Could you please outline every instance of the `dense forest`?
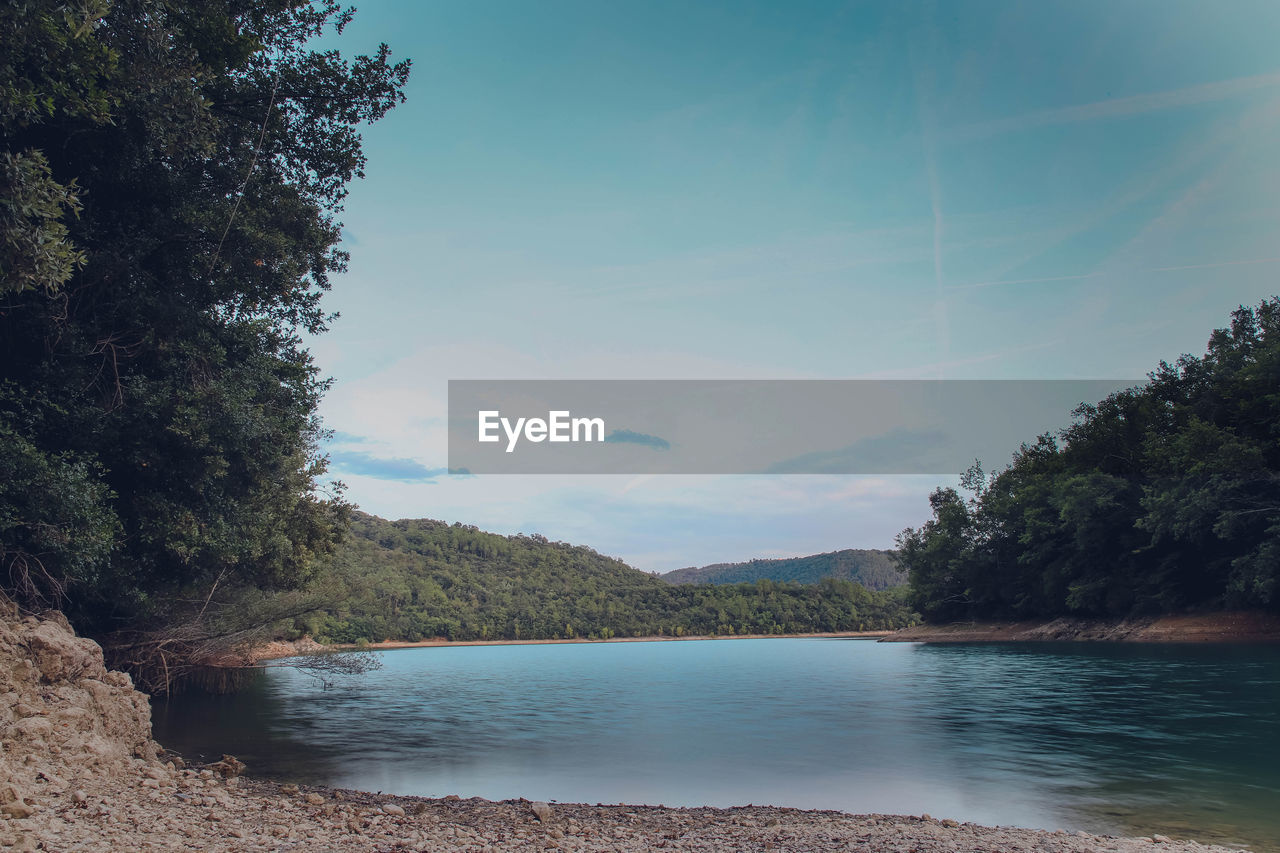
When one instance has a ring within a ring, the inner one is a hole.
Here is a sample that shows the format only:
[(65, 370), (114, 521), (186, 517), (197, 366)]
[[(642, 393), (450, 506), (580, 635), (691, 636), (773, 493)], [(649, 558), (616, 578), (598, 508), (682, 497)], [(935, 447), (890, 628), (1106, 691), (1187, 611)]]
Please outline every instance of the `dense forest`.
[(749, 583), (764, 579), (780, 582), (816, 583), (827, 577), (851, 581), (872, 590), (888, 589), (905, 583), (907, 577), (887, 550), (845, 549), (838, 551), (795, 558), (759, 559), (736, 563), (724, 563), (678, 569), (662, 574), (662, 579), (672, 584), (706, 583), (718, 584)]
[(673, 585), (585, 547), (553, 542), (539, 536), (501, 536), (458, 524), (427, 520), (388, 521), (358, 512), (352, 518), (351, 534), (327, 565), (328, 581), (342, 589), (341, 603), (294, 620), (290, 636), (310, 635), (324, 642), (407, 640), (442, 637), (454, 640), (589, 638), (706, 634), (769, 634), (897, 628), (918, 621), (905, 602), (905, 587), (873, 593), (847, 580), (827, 579), (816, 584), (776, 583), (768, 580), (732, 585)]
[(351, 59), (309, 46), (323, 33), (342, 30), (353, 15), (334, 3), (303, 0), (90, 0), (72, 3), (0, 3), (0, 416), (0, 589), (26, 609), (62, 608), (80, 631), (101, 640), (113, 665), (127, 667), (149, 687), (185, 659), (231, 641), (254, 622), (307, 603), (270, 597), (305, 586), (342, 534), (347, 509), (339, 491), (327, 485), (316, 406), (327, 384), (314, 367), (301, 335), (321, 333), (330, 319), (319, 301), (345, 263), (337, 217), (349, 182), (363, 173), (360, 125), (377, 120), (402, 100), (410, 65), (392, 62), (387, 47)]
[(1024, 444), (1009, 467), (987, 478), (976, 466), (960, 481), (965, 492), (941, 487), (931, 495), (933, 519), (899, 535), (900, 560), (909, 573), (912, 603), (932, 622), (970, 617), (1037, 617), (1071, 614), (1097, 616), (1232, 607), (1280, 608), (1280, 321), (1280, 299), (1235, 310), (1230, 327), (1213, 331), (1204, 356), (1183, 355), (1175, 364), (1161, 363), (1145, 384), (1078, 408), (1075, 423), (1057, 436), (1042, 435), (1032, 444)]

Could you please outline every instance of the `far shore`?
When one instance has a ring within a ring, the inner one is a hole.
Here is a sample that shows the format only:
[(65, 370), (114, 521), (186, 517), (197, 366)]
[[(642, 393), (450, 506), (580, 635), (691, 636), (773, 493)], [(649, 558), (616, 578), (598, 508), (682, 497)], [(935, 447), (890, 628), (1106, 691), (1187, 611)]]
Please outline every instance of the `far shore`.
[(1070, 641), (1193, 643), (1280, 643), (1280, 615), (1263, 611), (1223, 611), (1197, 614), (1179, 614), (1118, 619), (1089, 619), (1062, 617), (1050, 620), (1006, 621), (967, 621), (942, 624), (926, 624), (900, 630), (884, 638), (886, 642), (979, 643)]
[(254, 661), (270, 660), (323, 651), (380, 650), (439, 647), (563, 644), (594, 644), (710, 640), (772, 639), (789, 638), (888, 638), (896, 633), (889, 630), (874, 631), (821, 632), (815, 633), (708, 635), (655, 635), (636, 637), (613, 637), (606, 639), (576, 638), (560, 639), (509, 639), (455, 641), (444, 638), (434, 638), (417, 641), (381, 641), (364, 644), (321, 644), (307, 638), (297, 641), (275, 641), (256, 648), (251, 655)]
[(1062, 641), (1216, 643), (1225, 642), (1280, 643), (1280, 615), (1261, 611), (1226, 611), (1213, 613), (1168, 615), (1114, 619), (1090, 619), (1063, 617), (1049, 620), (1004, 621), (965, 621), (940, 624), (924, 624), (897, 630), (770, 634), (651, 636), (634, 637), (547, 639), (507, 639), (455, 641), (440, 637), (416, 641), (382, 641), (364, 644), (321, 644), (307, 638), (297, 641), (273, 641), (254, 648), (249, 657), (256, 662), (327, 651), (382, 650), (439, 647), (688, 641), (796, 638), (871, 638), (886, 642), (969, 643), (1012, 643)]
[(585, 644), (796, 638), (866, 638), (889, 642), (965, 643), (1018, 643), (1064, 641), (1217, 643), (1280, 643), (1280, 615), (1263, 611), (1226, 611), (1213, 613), (1168, 615), (1114, 619), (1090, 619), (1063, 617), (1049, 620), (1003, 621), (965, 621), (940, 624), (924, 624), (896, 630), (771, 634), (652, 636), (607, 638), (454, 640), (439, 637), (417, 641), (386, 640), (364, 644), (322, 644), (308, 638), (296, 641), (272, 641), (256, 647), (248, 656), (255, 662), (329, 651), (382, 650), (441, 647), (564, 644)]

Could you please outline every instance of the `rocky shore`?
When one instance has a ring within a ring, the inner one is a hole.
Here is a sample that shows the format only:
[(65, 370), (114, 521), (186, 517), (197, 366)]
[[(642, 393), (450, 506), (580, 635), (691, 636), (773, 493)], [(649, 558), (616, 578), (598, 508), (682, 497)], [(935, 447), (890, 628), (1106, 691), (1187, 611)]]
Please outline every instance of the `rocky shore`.
[(134, 780), (101, 779), (69, 792), (41, 791), (42, 808), (30, 817), (9, 822), (0, 843), (18, 844), (17, 849), (118, 851), (122, 850), (283, 851), (600, 851), (866, 851), (870, 853), (958, 853), (1112, 851), (1134, 853), (1226, 850), (1161, 837), (1130, 839), (988, 827), (920, 817), (845, 814), (753, 806), (734, 809), (678, 809), (642, 806), (551, 805), (521, 801), (427, 800), (336, 790), (296, 788), (139, 764)]
[(956, 853), (1114, 851), (1126, 853), (1227, 850), (1163, 837), (1121, 838), (981, 826), (920, 816), (853, 815), (758, 806), (729, 809), (553, 804), (456, 798), (426, 799), (280, 784), (241, 777), (243, 764), (230, 757), (205, 767), (186, 767), (179, 756), (165, 754), (151, 738), (148, 697), (134, 690), (127, 675), (106, 670), (97, 644), (76, 636), (57, 614), (21, 617), (6, 601), (0, 603), (0, 846), (17, 851), (199, 850), (204, 851), (668, 851), (876, 851), (880, 853)]
[(900, 630), (883, 638), (885, 642), (1026, 642), (1051, 641), (1162, 642), (1280, 642), (1280, 615), (1257, 611), (1228, 611), (1212, 613), (1154, 616), (1107, 620), (1063, 617), (1051, 620), (1011, 622), (976, 621), (916, 626)]

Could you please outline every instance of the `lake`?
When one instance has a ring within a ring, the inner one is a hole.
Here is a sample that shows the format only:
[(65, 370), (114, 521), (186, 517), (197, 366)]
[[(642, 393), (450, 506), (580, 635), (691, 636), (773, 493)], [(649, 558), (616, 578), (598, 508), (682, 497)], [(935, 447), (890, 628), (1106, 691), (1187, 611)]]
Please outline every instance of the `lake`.
[(440, 647), (379, 652), (384, 668), (325, 690), (314, 678), (291, 669), (270, 669), (246, 691), (228, 696), (183, 695), (153, 704), (157, 740), (192, 759), (232, 753), (248, 763), (251, 773), (300, 782), (405, 794), (679, 806), (769, 804), (850, 811), (929, 815), (992, 824), (1124, 834), (1156, 833), (1280, 850), (1280, 648), (1273, 646), (1146, 644), (921, 645), (828, 638)]

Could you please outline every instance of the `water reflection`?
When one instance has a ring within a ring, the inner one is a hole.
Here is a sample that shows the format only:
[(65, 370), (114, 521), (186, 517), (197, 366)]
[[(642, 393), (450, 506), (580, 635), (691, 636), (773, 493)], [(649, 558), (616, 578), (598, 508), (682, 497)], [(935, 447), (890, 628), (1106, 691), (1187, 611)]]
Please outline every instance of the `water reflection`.
[(1280, 849), (1280, 820), (1271, 814), (1280, 798), (1280, 651), (1274, 648), (1130, 645), (928, 646), (813, 639), (441, 648), (384, 652), (384, 667), (343, 688), (325, 691), (309, 677), (287, 670), (271, 670), (249, 692), (229, 697), (180, 697), (157, 708), (157, 737), (183, 753), (237, 754), (257, 772), (282, 778), (404, 793), (683, 805), (764, 803), (865, 812), (929, 813), (986, 823), (1199, 836)]

